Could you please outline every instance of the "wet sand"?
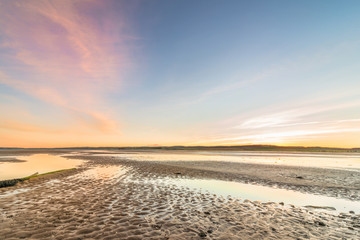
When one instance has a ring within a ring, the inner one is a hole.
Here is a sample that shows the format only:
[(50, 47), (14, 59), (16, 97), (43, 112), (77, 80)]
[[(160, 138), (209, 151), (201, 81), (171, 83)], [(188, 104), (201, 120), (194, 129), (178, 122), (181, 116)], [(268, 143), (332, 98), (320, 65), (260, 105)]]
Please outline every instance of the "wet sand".
[(287, 166), (279, 166), (267, 164), (259, 164), (237, 163), (201, 161), (202, 162), (160, 162), (156, 164), (148, 162), (143, 162), (134, 164), (139, 168), (145, 171), (146, 169), (164, 176), (178, 173), (197, 178), (207, 178), (223, 180), (236, 181), (246, 183), (257, 184), (274, 187), (278, 187), (308, 193), (319, 194), (334, 197), (338, 197), (360, 201), (360, 172), (356, 171), (346, 171), (342, 170), (314, 168)]
[(360, 215), (353, 213), (336, 214), (309, 210), (304, 208), (287, 206), (279, 203), (265, 203), (229, 198), (193, 191), (187, 188), (170, 185), (153, 185), (150, 180), (166, 177), (179, 178), (207, 178), (229, 180), (290, 188), (302, 191), (330, 195), (338, 194), (349, 199), (356, 198), (359, 194), (359, 173), (327, 169), (313, 169), (290, 167), (282, 170), (270, 165), (254, 166), (254, 164), (191, 162), (136, 162), (110, 156), (84, 156), (79, 155), (72, 157), (89, 160), (78, 169), (35, 178), (12, 187), (0, 190), (0, 239), (213, 239), (358, 239), (360, 235)]

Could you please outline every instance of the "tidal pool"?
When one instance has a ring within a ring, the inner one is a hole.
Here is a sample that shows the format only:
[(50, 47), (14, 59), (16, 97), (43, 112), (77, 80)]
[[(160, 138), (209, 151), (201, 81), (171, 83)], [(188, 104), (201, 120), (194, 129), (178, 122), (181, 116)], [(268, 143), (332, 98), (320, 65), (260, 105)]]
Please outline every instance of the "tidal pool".
[(29, 156), (16, 156), (10, 158), (15, 158), (19, 160), (25, 160), (22, 162), (6, 162), (0, 163), (0, 180), (4, 180), (25, 177), (29, 176), (36, 173), (39, 174), (58, 170), (65, 169), (73, 168), (81, 165), (84, 161), (82, 160), (68, 159), (64, 157), (56, 155), (46, 154), (34, 154)]
[(291, 204), (299, 206), (307, 206), (334, 207), (336, 212), (345, 212), (354, 211), (358, 213), (360, 212), (360, 202), (319, 195), (303, 193), (296, 191), (262, 186), (251, 184), (247, 184), (235, 182), (216, 180), (190, 179), (177, 179), (173, 181), (175, 185), (180, 186), (188, 187), (192, 189), (199, 189), (199, 190), (215, 194), (225, 196), (225, 197), (229, 195), (235, 198), (240, 198), (243, 200), (247, 199), (252, 201), (271, 202), (276, 202), (278, 203), (283, 202), (286, 204)]
[[(199, 191), (205, 193), (215, 194), (218, 196), (222, 196), (226, 198), (229, 196), (235, 199), (247, 200), (265, 202), (273, 202), (278, 203), (282, 202), (289, 205), (291, 204), (296, 206), (303, 207), (308, 206), (309, 210), (319, 210), (335, 212), (337, 213), (353, 211), (360, 214), (360, 202), (320, 195), (303, 193), (296, 191), (250, 184), (246, 184), (237, 182), (217, 180), (198, 179), (178, 178), (167, 178), (151, 179), (147, 179), (143, 181), (150, 184), (161, 185), (173, 185), (180, 188), (183, 187), (188, 188), (193, 191)], [(309, 206), (314, 206), (320, 208), (314, 208)], [(332, 210), (329, 208), (336, 208)]]

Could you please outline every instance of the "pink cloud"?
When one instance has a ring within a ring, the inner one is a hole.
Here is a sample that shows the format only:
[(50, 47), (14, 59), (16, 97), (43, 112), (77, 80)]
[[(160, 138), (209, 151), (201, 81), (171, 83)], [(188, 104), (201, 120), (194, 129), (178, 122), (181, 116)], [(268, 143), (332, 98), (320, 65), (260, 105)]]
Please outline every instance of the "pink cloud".
[(0, 83), (5, 84), (47, 102), (67, 109), (71, 112), (77, 112), (75, 119), (83, 119), (82, 121), (103, 131), (115, 128), (115, 121), (111, 119), (110, 114), (103, 111), (105, 105), (103, 95), (121, 85), (125, 73), (131, 65), (131, 56), (127, 42), (129, 37), (125, 32), (126, 23), (121, 14), (113, 11), (111, 1), (103, 1), (81, 0), (77, 1), (65, 0), (50, 1), (44, 0), (33, 1), (22, 0), (3, 2), (0, 11), (0, 32), (2, 36), (1, 48), (5, 49), (1, 57), (6, 60), (11, 67), (0, 67)]

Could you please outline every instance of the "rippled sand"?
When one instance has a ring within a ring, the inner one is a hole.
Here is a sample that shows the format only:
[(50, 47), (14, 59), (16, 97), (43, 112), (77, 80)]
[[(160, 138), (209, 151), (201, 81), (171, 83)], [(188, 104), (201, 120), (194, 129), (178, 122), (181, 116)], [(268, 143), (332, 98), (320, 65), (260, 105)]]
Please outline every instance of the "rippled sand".
[(286, 206), (276, 203), (265, 203), (245, 201), (203, 193), (172, 185), (156, 185), (150, 181), (166, 175), (178, 178), (205, 175), (210, 176), (210, 170), (202, 170), (198, 168), (192, 171), (188, 168), (165, 164), (133, 162), (109, 157), (85, 157), (89, 162), (80, 169), (40, 177), (9, 188), (0, 190), (0, 239), (163, 239), (352, 239), (358, 239), (360, 235), (360, 214), (333, 214)]

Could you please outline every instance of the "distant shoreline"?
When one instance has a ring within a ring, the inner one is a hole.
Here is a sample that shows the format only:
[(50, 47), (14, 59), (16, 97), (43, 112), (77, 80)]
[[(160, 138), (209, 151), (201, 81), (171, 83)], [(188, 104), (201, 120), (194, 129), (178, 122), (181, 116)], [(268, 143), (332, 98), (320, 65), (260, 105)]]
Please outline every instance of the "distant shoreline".
[(64, 150), (68, 149), (75, 150), (195, 150), (218, 151), (280, 151), (284, 151), (289, 152), (293, 151), (298, 152), (346, 152), (355, 153), (360, 152), (360, 148), (346, 148), (324, 147), (314, 147), (292, 146), (287, 146), (265, 145), (243, 145), (239, 146), (161, 146), (151, 147), (147, 146), (139, 147), (74, 147), (52, 148), (28, 148), (6, 147), (0, 147), (0, 150), (18, 150), (22, 149), (31, 150), (51, 149), (58, 150)]

